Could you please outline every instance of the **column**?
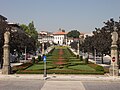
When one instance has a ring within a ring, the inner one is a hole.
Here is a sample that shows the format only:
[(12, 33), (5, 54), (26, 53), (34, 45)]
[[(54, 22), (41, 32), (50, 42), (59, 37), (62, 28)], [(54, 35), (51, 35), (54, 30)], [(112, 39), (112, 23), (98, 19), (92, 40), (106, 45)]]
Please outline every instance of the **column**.
[(111, 64), (109, 69), (110, 75), (114, 76), (118, 76), (119, 74), (118, 61), (119, 61), (118, 58), (119, 60), (118, 55), (118, 49), (117, 51), (118, 48), (117, 43), (118, 37), (118, 33), (117, 35), (116, 29), (110, 34), (112, 35), (112, 39), (111, 52)]
[(4, 34), (4, 40), (5, 40), (3, 48), (3, 63), (2, 74), (8, 74), (6, 75), (10, 74), (11, 70), (10, 72), (10, 53), (9, 42), (10, 36), (10, 32), (6, 31)]

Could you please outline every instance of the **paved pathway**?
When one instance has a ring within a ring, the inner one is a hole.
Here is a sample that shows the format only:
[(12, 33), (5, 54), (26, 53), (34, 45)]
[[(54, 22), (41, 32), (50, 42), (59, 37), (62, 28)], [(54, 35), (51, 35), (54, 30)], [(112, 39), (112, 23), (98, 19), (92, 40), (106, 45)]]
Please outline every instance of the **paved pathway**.
[(112, 81), (114, 82), (108, 81), (101, 81), (103, 82), (99, 81), (100, 82), (96, 81), (92, 81), (91, 83), (91, 81), (87, 82), (89, 81), (85, 81), (81, 83), (84, 85), (85, 90), (120, 90), (120, 82)]
[(47, 79), (43, 78), (43, 75), (41, 74), (18, 74), (8, 75), (4, 75), (0, 74), (0, 90), (119, 90), (120, 86), (120, 76), (118, 77), (113, 78), (112, 76), (106, 75), (51, 75), (53, 74), (49, 75), (48, 75)]
[[(45, 82), (46, 81), (38, 80), (0, 80), (0, 90), (41, 90), (41, 89), (43, 86)], [(49, 88), (48, 90), (50, 90)]]
[(58, 80), (62, 80), (77, 81), (120, 81), (120, 76), (117, 77), (109, 76), (109, 74), (107, 75), (108, 74), (104, 75), (60, 75), (56, 74), (58, 75), (54, 74), (51, 74), (47, 75), (47, 78), (44, 78), (42, 74), (18, 74), (4, 75), (0, 74), (0, 80), (42, 80), (46, 79), (47, 80), (54, 80), (54, 81)]
[(83, 86), (82, 82), (78, 81), (47, 81), (44, 85), (41, 90), (85, 90), (84, 86)]
[(96, 81), (47, 81), (41, 89), (42, 90), (119, 90), (120, 86), (120, 84), (119, 86), (120, 82), (114, 82), (116, 81), (111, 82), (107, 81), (98, 81), (100, 82)]
[(66, 80), (68, 81), (64, 80), (60, 80), (54, 81), (55, 80), (50, 81), (44, 80), (20, 80), (22, 79), (18, 80), (15, 79), (11, 80), (0, 80), (0, 90), (119, 90), (120, 88), (120, 82), (118, 81), (93, 81), (95, 80), (91, 81), (76, 81)]

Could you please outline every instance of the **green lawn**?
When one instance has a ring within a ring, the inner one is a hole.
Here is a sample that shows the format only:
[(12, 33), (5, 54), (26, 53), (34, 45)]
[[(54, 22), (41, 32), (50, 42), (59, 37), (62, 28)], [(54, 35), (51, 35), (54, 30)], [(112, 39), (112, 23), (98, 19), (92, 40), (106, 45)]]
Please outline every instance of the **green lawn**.
[[(80, 59), (78, 59), (70, 52), (69, 51), (67, 47), (55, 47), (54, 51), (51, 53), (47, 55), (47, 61), (46, 66), (47, 64), (47, 73), (51, 73), (66, 74), (100, 74), (102, 73), (103, 75), (104, 71), (96, 71), (96, 66), (98, 65), (91, 64), (93, 65), (89, 65), (92, 63), (88, 64), (85, 64), (84, 61), (80, 61)], [(27, 73), (31, 72), (29, 73), (43, 73), (44, 67), (44, 62), (42, 61), (38, 62), (37, 64), (33, 64), (33, 65), (24, 70), (22, 70), (21, 69), (21, 74), (22, 72), (23, 71), (25, 74), (25, 72)], [(55, 64), (57, 63), (61, 62), (60, 63), (62, 62), (64, 64)], [(64, 59), (60, 61), (59, 59), (60, 57)], [(63, 54), (60, 54), (61, 53)], [(20, 71), (19, 72), (20, 74)]]
[(43, 70), (44, 69), (44, 65), (42, 64), (43, 65), (37, 64), (35, 64), (30, 67), (25, 70)]
[(74, 66), (70, 66), (67, 68), (71, 69), (80, 70), (87, 71), (91, 70), (89, 71), (94, 71), (96, 70), (87, 65), (76, 65)]

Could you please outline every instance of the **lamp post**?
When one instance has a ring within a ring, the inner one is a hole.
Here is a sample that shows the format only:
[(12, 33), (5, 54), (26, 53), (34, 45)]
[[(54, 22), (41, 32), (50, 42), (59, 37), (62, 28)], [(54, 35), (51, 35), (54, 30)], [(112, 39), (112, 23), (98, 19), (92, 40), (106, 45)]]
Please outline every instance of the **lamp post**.
[(44, 64), (44, 75), (43, 76), (45, 80), (47, 76), (46, 69), (46, 58), (44, 48), (44, 41), (42, 41), (42, 57)]
[(25, 62), (27, 57), (26, 52), (26, 45), (25, 47)]
[(47, 78), (45, 77), (47, 77), (46, 68), (46, 57), (47, 56), (43, 55), (44, 67), (44, 73), (43, 77)]
[(94, 47), (94, 56), (95, 64), (97, 64), (96, 55), (96, 49)]

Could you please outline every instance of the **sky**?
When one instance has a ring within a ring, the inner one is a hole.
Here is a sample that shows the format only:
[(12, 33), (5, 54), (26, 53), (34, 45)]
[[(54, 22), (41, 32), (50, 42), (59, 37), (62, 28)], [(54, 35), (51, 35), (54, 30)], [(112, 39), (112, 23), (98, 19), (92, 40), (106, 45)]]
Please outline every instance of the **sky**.
[(67, 31), (76, 30), (77, 30), (83, 33), (89, 33), (95, 30), (95, 28), (100, 28), (105, 25), (102, 23), (104, 22), (110, 19), (110, 18), (114, 18), (117, 22), (119, 20), (120, 12), (120, 0), (0, 0), (0, 15), (7, 17), (8, 21), (12, 23), (26, 24), (27, 25), (32, 21), (34, 21), (35, 26), (38, 32), (41, 31), (49, 31), (53, 32), (58, 31), (59, 28), (61, 28)]

